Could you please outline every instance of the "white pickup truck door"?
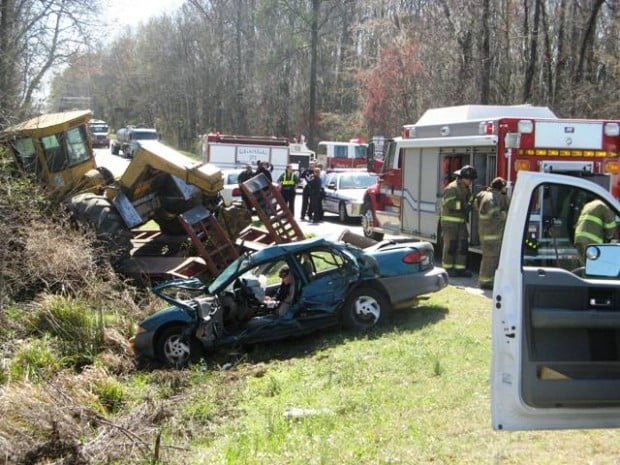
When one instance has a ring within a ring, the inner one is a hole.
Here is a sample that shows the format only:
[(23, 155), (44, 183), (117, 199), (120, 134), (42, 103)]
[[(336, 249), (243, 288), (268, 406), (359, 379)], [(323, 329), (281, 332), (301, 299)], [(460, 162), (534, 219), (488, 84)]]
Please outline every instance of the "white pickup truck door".
[[(620, 427), (620, 277), (591, 276), (583, 270), (574, 269), (576, 256), (558, 252), (572, 243), (571, 229), (584, 201), (593, 195), (603, 199), (615, 212), (618, 220), (620, 205), (606, 190), (586, 179), (545, 173), (520, 172), (512, 195), (493, 292), (492, 311), (492, 423), (495, 430), (515, 430)], [(538, 230), (543, 232), (540, 242), (532, 248), (524, 244)]]

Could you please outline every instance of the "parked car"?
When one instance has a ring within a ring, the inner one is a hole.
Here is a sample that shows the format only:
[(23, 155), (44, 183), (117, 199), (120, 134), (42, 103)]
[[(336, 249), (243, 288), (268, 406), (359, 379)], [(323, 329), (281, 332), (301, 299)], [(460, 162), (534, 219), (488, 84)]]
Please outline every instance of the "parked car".
[(234, 200), (241, 201), (241, 191), (238, 184), (237, 179), (239, 175), (244, 169), (223, 169), (222, 173), (224, 181), (224, 186), (220, 193), (226, 206), (230, 205)]
[(338, 214), (339, 220), (345, 222), (352, 217), (361, 217), (361, 209), (365, 192), (368, 187), (374, 185), (377, 181), (377, 174), (360, 170), (353, 170), (349, 171), (333, 171), (327, 173), (324, 188), (325, 192), (325, 196), (323, 200), (323, 206), (324, 212), (334, 213)]
[[(492, 304), (492, 424), (496, 430), (509, 430), (620, 427), (620, 246), (619, 242), (620, 204), (611, 192), (586, 178), (538, 172), (520, 171), (513, 191), (504, 234), (499, 264), (495, 277)], [(579, 217), (583, 206), (599, 198), (615, 215), (615, 238), (609, 243), (599, 243), (608, 233), (600, 235), (595, 224), (606, 225), (610, 222), (589, 212), (591, 244), (585, 246), (585, 256), (574, 245), (575, 226), (584, 219)]]
[[(153, 292), (172, 305), (148, 317), (139, 324), (136, 335), (131, 341), (136, 354), (176, 366), (182, 366), (202, 355), (203, 351), (226, 345), (255, 343), (296, 336), (339, 325), (358, 330), (367, 330), (383, 320), (392, 309), (415, 305), (420, 295), (438, 291), (448, 284), (446, 271), (434, 265), (434, 250), (429, 242), (382, 242), (365, 249), (341, 242), (333, 242), (319, 237), (298, 242), (269, 246), (257, 252), (246, 252), (224, 270), (208, 287), (195, 279), (169, 281), (154, 288)], [(272, 294), (279, 283), (278, 272), (284, 264), (288, 266), (295, 279), (295, 299), (286, 314), (277, 317), (264, 297)]]

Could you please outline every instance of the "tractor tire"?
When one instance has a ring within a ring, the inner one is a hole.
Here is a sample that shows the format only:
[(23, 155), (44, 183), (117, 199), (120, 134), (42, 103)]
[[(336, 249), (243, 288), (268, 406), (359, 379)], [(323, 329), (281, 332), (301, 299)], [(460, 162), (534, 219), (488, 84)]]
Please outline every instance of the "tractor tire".
[(187, 234), (184, 227), (180, 222), (177, 215), (170, 214), (162, 210), (156, 212), (153, 219), (158, 225), (160, 230), (163, 234), (170, 235), (183, 235)]
[(67, 206), (75, 222), (79, 227), (92, 230), (95, 234), (97, 245), (102, 247), (109, 254), (113, 263), (128, 257), (131, 250), (131, 233), (116, 209), (106, 197), (90, 193), (85, 193), (73, 197), (67, 202)]

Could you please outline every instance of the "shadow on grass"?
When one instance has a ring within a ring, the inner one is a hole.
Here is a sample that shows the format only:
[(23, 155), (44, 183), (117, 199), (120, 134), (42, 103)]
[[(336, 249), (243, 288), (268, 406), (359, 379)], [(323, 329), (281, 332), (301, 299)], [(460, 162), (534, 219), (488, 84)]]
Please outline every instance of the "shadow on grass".
[(422, 305), (414, 308), (395, 310), (387, 321), (367, 331), (362, 332), (342, 329), (337, 327), (298, 337), (232, 348), (223, 348), (205, 355), (205, 359), (208, 364), (214, 364), (220, 367), (234, 365), (242, 362), (247, 363), (266, 363), (276, 360), (284, 360), (311, 356), (321, 351), (355, 339), (373, 340), (392, 333), (399, 333), (416, 331), (443, 320), (448, 312), (447, 307)]

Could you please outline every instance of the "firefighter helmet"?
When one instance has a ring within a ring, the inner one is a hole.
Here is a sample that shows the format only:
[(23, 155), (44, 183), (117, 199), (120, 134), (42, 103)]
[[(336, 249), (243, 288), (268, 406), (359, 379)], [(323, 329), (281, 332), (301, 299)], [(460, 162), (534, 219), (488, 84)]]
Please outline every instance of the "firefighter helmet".
[(475, 168), (469, 165), (465, 165), (458, 170), (454, 173), (456, 176), (461, 178), (473, 180), (477, 179), (477, 172)]
[(496, 177), (492, 182), (490, 187), (496, 190), (501, 190), (505, 188), (507, 184), (506, 180), (501, 177)]

